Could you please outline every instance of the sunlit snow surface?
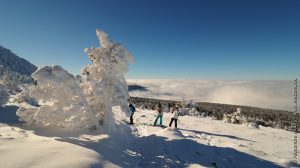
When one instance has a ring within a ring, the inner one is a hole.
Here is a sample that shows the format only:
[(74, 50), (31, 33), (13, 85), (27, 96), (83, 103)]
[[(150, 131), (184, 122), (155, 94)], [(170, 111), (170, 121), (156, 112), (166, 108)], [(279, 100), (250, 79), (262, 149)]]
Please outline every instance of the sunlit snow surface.
[[(266, 168), (287, 167), (292, 159), (293, 147), (293, 133), (283, 130), (264, 127), (257, 129), (241, 125), (230, 124), (208, 118), (200, 118), (189, 116), (179, 116), (178, 129), (170, 128), (153, 127), (156, 111), (151, 111), (138, 109), (134, 116), (134, 120), (135, 124), (132, 126), (128, 125), (128, 119), (118, 106), (113, 108), (113, 115), (116, 122), (113, 131), (108, 134), (103, 129), (92, 131), (68, 131), (60, 129), (29, 127), (22, 126), (17, 121), (15, 114), (16, 107), (12, 106), (0, 107), (0, 110), (0, 159), (0, 167), (10, 168), (29, 167), (36, 167), (58, 168), (65, 167), (80, 168), (91, 167), (95, 168), (100, 167), (187, 167), (223, 167), (227, 168), (236, 167)], [(168, 125), (171, 115), (170, 113), (164, 113), (163, 125)]]

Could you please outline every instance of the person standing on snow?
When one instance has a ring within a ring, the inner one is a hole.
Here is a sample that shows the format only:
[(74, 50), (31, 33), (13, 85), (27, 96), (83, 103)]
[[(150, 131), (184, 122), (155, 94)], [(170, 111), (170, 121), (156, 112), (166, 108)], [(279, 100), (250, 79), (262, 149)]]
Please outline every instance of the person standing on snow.
[(175, 128), (177, 128), (177, 122), (179, 115), (179, 109), (177, 105), (176, 105), (172, 111), (172, 113), (173, 115), (169, 124), (169, 127), (173, 126), (172, 125), (173, 119), (175, 122)]
[(133, 104), (130, 103), (129, 106), (129, 108), (131, 112), (130, 120), (130, 124), (134, 124), (133, 121), (133, 117), (134, 113), (136, 110)]
[(154, 123), (154, 126), (156, 126), (157, 121), (160, 117), (160, 126), (162, 126), (162, 121), (163, 113), (162, 109), (161, 104), (158, 104), (157, 108), (156, 108), (158, 115), (157, 113), (157, 117)]

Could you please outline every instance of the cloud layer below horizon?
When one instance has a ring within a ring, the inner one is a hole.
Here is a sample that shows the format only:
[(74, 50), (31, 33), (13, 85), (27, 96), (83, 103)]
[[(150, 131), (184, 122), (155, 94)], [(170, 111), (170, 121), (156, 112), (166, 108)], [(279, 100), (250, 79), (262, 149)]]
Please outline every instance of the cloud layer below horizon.
[(131, 79), (127, 80), (129, 85), (139, 85), (145, 87), (147, 90), (133, 90), (129, 92), (130, 96), (176, 100), (180, 100), (183, 98), (196, 101), (207, 102), (241, 105), (252, 106), (266, 108), (286, 110), (293, 111), (293, 81), (284, 80), (264, 81), (231, 81), (209, 80), (154, 80)]

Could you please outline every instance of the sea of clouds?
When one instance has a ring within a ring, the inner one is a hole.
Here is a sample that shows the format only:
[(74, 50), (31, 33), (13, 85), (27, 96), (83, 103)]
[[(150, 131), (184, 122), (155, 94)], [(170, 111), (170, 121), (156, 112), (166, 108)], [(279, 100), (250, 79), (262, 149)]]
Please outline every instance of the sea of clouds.
[(128, 85), (138, 85), (146, 88), (144, 89), (133, 89), (129, 91), (130, 96), (175, 100), (181, 100), (182, 98), (196, 101), (207, 102), (252, 106), (265, 108), (278, 109), (293, 111), (293, 100), (294, 92), (292, 80), (254, 80), (250, 81), (216, 80), (177, 80), (139, 79), (128, 79)]

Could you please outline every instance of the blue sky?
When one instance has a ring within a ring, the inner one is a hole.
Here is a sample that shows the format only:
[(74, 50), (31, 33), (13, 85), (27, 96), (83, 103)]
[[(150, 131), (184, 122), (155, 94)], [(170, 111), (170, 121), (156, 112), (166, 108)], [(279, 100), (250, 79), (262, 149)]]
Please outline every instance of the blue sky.
[(300, 1), (296, 0), (243, 0), (229, 1), (219, 0), (98, 0), (8, 0), (0, 0), (0, 45), (10, 49), (18, 55), (37, 65), (50, 65), (57, 64), (62, 66), (73, 74), (80, 74), (80, 68), (91, 63), (83, 51), (84, 48), (99, 45), (95, 33), (95, 28), (100, 28), (106, 31), (115, 41), (123, 43), (134, 55), (136, 63), (131, 66), (126, 78), (199, 79), (241, 79), (245, 80), (252, 79), (290, 79), (299, 76), (300, 68)]

